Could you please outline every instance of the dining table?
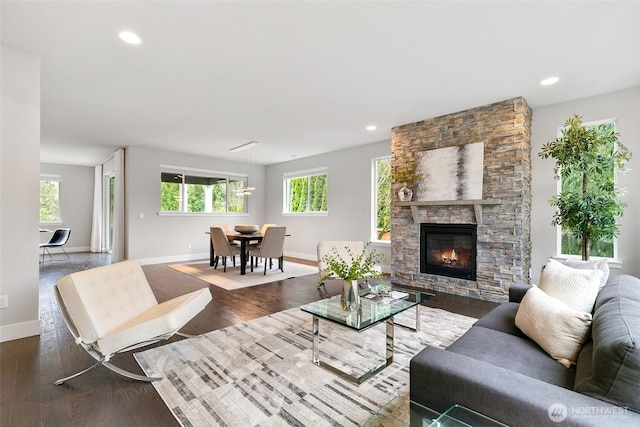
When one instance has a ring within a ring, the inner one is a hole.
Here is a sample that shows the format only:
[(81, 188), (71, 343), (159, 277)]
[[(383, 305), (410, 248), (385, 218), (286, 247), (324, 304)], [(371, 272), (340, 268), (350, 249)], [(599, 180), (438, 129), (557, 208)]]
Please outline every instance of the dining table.
[[(229, 241), (236, 241), (240, 242), (240, 275), (246, 275), (247, 253), (247, 247), (249, 243), (261, 242), (263, 240), (264, 234), (259, 231), (252, 233), (241, 233), (234, 231), (224, 233)], [(215, 261), (215, 252), (211, 238), (209, 236), (209, 254), (210, 256), (209, 265), (214, 267)], [(210, 232), (208, 231), (205, 233), (210, 236)], [(285, 234), (285, 236), (290, 236), (290, 234)]]

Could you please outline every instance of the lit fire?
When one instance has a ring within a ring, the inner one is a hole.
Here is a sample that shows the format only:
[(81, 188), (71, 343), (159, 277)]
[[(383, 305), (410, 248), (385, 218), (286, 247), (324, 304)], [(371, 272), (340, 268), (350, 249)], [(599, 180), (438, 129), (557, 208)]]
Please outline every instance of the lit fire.
[(454, 249), (453, 249), (447, 254), (448, 253), (443, 254), (442, 259), (442, 263), (447, 264), (451, 264), (455, 265), (458, 261), (456, 253)]

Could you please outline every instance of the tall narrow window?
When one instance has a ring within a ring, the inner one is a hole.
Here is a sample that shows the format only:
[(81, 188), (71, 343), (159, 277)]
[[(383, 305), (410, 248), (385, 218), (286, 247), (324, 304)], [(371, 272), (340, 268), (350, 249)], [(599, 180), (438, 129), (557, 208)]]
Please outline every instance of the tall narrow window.
[[(560, 253), (564, 255), (582, 255), (581, 239), (558, 227), (560, 235)], [(603, 238), (597, 242), (592, 242), (590, 246), (590, 255), (597, 257), (615, 258), (617, 256), (616, 252), (616, 243), (614, 238)], [(613, 163), (599, 171), (590, 173), (590, 180), (597, 182), (600, 188), (612, 188), (615, 180), (614, 168)], [(561, 192), (581, 190), (582, 184), (582, 174), (578, 171), (562, 179), (559, 185), (559, 191)], [(600, 132), (606, 132), (615, 131), (615, 123), (611, 121), (584, 123), (587, 128), (593, 128)], [(612, 152), (616, 148), (612, 145), (602, 148), (607, 152)], [(563, 131), (560, 128), (559, 135)]]
[(318, 213), (326, 213), (328, 209), (327, 205), (328, 187), (328, 176), (325, 168), (303, 171), (289, 173), (284, 175), (284, 203), (283, 212), (291, 214)]
[(372, 166), (373, 197), (372, 210), (372, 226), (371, 241), (390, 241), (391, 223), (390, 209), (391, 207), (391, 156), (373, 159)]
[(40, 208), (39, 219), (40, 223), (61, 223), (60, 200), (60, 176), (56, 175), (40, 175)]

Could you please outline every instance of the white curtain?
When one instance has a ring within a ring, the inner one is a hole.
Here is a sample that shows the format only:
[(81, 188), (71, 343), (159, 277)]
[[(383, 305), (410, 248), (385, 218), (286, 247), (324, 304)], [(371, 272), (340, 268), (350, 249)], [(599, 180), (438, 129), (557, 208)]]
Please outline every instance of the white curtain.
[(103, 243), (103, 214), (102, 199), (103, 177), (102, 173), (103, 169), (102, 165), (95, 166), (94, 175), (94, 188), (93, 211), (90, 251), (93, 252), (102, 252), (105, 246)]
[(125, 232), (124, 234), (125, 220), (124, 191), (125, 187), (124, 183), (125, 179), (124, 172), (124, 150), (120, 149), (114, 153), (114, 190), (113, 235), (111, 262), (115, 263), (125, 259)]

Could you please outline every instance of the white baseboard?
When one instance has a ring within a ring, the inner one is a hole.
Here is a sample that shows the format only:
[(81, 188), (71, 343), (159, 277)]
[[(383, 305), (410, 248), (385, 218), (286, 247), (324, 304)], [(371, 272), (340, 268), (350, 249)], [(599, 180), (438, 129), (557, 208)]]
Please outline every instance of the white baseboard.
[(0, 328), (0, 342), (4, 342), (28, 337), (40, 335), (41, 329), (40, 320), (34, 320), (32, 321), (19, 323), (2, 326)]
[(317, 261), (317, 255), (315, 254), (300, 253), (296, 252), (285, 251), (283, 256), (297, 258), (312, 261)]
[(207, 251), (206, 253), (177, 255), (173, 256), (152, 258), (140, 259), (138, 260), (141, 265), (159, 264), (166, 263), (184, 262), (191, 261), (202, 260), (204, 259), (209, 260), (209, 254)]

